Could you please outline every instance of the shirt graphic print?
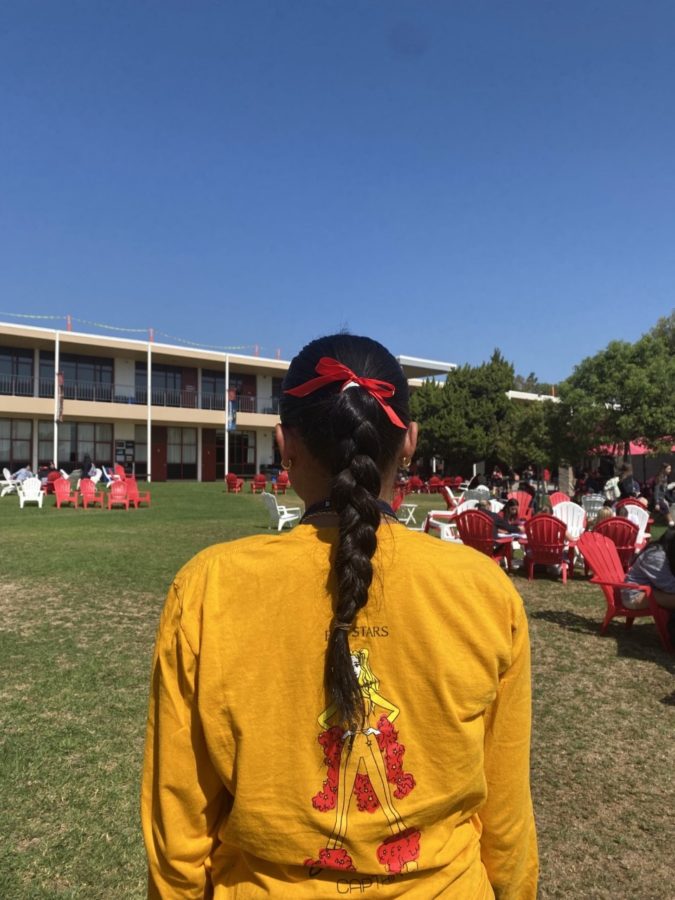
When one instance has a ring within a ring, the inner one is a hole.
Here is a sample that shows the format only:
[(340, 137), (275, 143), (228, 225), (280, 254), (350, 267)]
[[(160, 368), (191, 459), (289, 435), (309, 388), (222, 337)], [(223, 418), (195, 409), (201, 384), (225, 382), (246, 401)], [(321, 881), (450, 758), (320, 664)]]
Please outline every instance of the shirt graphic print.
[(420, 832), (413, 827), (408, 827), (398, 809), (398, 801), (404, 800), (416, 786), (413, 774), (404, 772), (403, 762), (406, 747), (398, 741), (398, 733), (393, 724), (401, 710), (380, 693), (378, 680), (370, 667), (369, 650), (365, 648), (353, 651), (351, 658), (364, 701), (365, 716), (362, 728), (353, 733), (329, 722), (337, 710), (332, 704), (317, 717), (322, 730), (317, 739), (323, 751), (327, 775), (322, 787), (312, 799), (312, 804), (318, 811), (328, 814), (334, 810), (334, 825), (326, 847), (319, 850), (318, 857), (305, 860), (305, 866), (353, 871), (355, 867), (347, 849), (350, 815), (363, 813), (382, 816), (384, 840), (372, 850), (377, 861), (389, 875), (416, 871), (420, 850)]

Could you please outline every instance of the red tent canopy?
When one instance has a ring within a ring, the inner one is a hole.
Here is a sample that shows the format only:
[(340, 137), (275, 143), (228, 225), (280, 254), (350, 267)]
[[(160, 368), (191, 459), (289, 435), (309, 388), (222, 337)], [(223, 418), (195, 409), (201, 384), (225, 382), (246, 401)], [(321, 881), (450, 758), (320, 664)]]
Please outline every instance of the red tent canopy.
[[(624, 442), (619, 442), (612, 445), (604, 445), (593, 451), (596, 454), (610, 455), (615, 456), (623, 455)], [(639, 456), (651, 453), (650, 448), (638, 440), (639, 441), (631, 441), (629, 447), (629, 452), (631, 456)], [(672, 445), (671, 452), (675, 452), (675, 445)]]

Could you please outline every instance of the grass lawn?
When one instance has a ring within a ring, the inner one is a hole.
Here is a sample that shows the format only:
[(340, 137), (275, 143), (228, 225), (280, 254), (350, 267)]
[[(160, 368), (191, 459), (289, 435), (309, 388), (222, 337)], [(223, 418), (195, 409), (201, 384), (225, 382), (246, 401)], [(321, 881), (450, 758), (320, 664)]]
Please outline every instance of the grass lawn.
[[(0, 897), (15, 900), (42, 898), (140, 898), (144, 896), (144, 858), (138, 823), (139, 777), (152, 647), (159, 613), (171, 576), (192, 555), (209, 544), (262, 530), (268, 519), (259, 497), (225, 494), (222, 484), (172, 483), (152, 485), (153, 508), (135, 511), (55, 510), (48, 498), (43, 511), (33, 507), (20, 511), (15, 496), (0, 500), (0, 658), (2, 667), (0, 753)], [(578, 578), (566, 586), (544, 577), (529, 583), (517, 573), (514, 579), (526, 602), (532, 634), (534, 686), (533, 786), (540, 841), (542, 898), (666, 898), (672, 891), (672, 833), (675, 702), (672, 679), (675, 663), (660, 647), (652, 621), (640, 619), (629, 635), (618, 622), (602, 640), (597, 631), (605, 608), (600, 590)], [(421, 496), (418, 520), (439, 501)]]

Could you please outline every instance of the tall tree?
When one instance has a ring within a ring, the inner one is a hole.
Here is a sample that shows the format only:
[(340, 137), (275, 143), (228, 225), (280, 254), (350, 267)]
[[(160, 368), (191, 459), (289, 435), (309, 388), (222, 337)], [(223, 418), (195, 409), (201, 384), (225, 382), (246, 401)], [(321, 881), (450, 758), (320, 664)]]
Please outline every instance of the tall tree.
[(560, 385), (560, 403), (557, 408), (554, 430), (557, 447), (561, 456), (573, 460), (603, 445), (617, 445), (627, 453), (630, 440), (643, 439), (648, 446), (658, 449), (675, 431), (675, 356), (669, 348), (669, 337), (665, 330), (659, 334), (649, 333), (633, 344), (614, 340), (603, 351), (582, 361), (567, 380)]
[(413, 394), (411, 403), (413, 414), (420, 424), (420, 449), (423, 455), (437, 455), (446, 459), (446, 465), (466, 473), (470, 470), (471, 464), (479, 460), (500, 458), (501, 447), (509, 437), (508, 419), (510, 404), (506, 392), (512, 387), (514, 375), (513, 366), (506, 361), (499, 351), (495, 350), (488, 362), (476, 367), (463, 366), (449, 373), (444, 386), (429, 383)]

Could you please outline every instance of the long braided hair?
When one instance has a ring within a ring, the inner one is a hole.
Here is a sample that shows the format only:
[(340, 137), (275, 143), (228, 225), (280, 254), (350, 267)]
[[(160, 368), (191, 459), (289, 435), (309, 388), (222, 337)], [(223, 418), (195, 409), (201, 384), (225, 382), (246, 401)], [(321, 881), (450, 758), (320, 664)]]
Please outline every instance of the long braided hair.
[[(330, 473), (330, 509), (339, 516), (339, 538), (332, 562), (334, 578), (334, 620), (343, 626), (352, 625), (359, 610), (366, 605), (373, 576), (373, 558), (377, 545), (376, 533), (382, 513), (377, 502), (381, 486), (381, 474), (391, 469), (400, 453), (405, 433), (391, 422), (376, 399), (359, 387), (345, 388), (334, 381), (302, 399), (283, 392), (303, 384), (316, 376), (316, 365), (322, 357), (330, 357), (344, 364), (359, 376), (387, 381), (395, 387), (395, 395), (387, 402), (407, 427), (410, 420), (407, 381), (398, 362), (382, 345), (371, 339), (347, 334), (337, 334), (312, 341), (294, 358), (284, 379), (280, 410), (282, 424), (296, 429), (312, 457)], [(330, 632), (325, 660), (324, 683), (328, 703), (334, 707), (342, 725), (351, 730), (358, 729), (364, 722), (363, 696), (352, 663), (347, 627), (333, 627)]]

